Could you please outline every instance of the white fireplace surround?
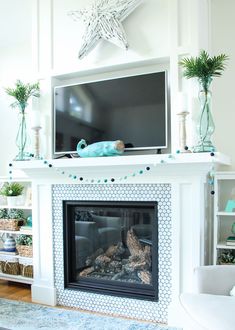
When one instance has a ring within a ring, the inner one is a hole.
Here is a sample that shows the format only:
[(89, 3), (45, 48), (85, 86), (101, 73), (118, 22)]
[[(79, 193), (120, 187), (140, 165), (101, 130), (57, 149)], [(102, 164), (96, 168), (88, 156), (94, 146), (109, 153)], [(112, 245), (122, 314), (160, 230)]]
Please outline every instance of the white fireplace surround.
[[(103, 185), (95, 184), (91, 185), (87, 184), (78, 185), (74, 184), (57, 184), (52, 186), (53, 210), (53, 236), (54, 258), (54, 267), (55, 283), (57, 303), (64, 306), (75, 307), (80, 309), (98, 312), (112, 315), (142, 319), (147, 321), (166, 322), (168, 309), (171, 297), (171, 273), (172, 251), (171, 230), (172, 226), (171, 207), (171, 185), (166, 183), (162, 184), (132, 184), (107, 184)], [(93, 293), (87, 291), (70, 289), (64, 288), (63, 231), (63, 200), (68, 201), (110, 201), (121, 202), (125, 201), (134, 202), (136, 201), (141, 202), (154, 201), (158, 203), (158, 261), (158, 295), (158, 301), (152, 301), (140, 299)]]
[[(34, 282), (32, 286), (32, 301), (52, 305), (57, 304), (53, 258), (53, 224), (52, 201), (52, 188), (54, 184), (76, 184), (80, 185), (87, 184), (93, 185), (93, 180), (113, 177), (117, 180), (112, 185), (119, 184), (171, 184), (172, 230), (172, 271), (171, 276), (172, 280), (171, 301), (168, 312), (168, 322), (176, 325), (180, 309), (178, 299), (180, 292), (193, 291), (194, 286), (193, 279), (193, 271), (195, 267), (208, 263), (211, 257), (210, 238), (210, 201), (213, 197), (209, 193), (210, 188), (207, 183), (207, 176), (212, 167), (216, 168), (219, 165), (230, 165), (229, 157), (217, 152), (213, 157), (206, 153), (197, 154), (153, 155), (108, 157), (87, 159), (71, 159), (49, 160), (45, 165), (44, 161), (13, 162), (13, 173), (22, 175), (22, 173), (32, 180), (33, 208), (33, 225), (34, 243), (33, 247), (34, 257)], [(69, 173), (84, 177), (84, 183), (71, 177)], [(99, 183), (101, 190), (105, 183)], [(119, 179), (127, 176), (124, 182)], [(143, 170), (143, 175), (138, 173)], [(146, 167), (151, 168), (147, 172)]]

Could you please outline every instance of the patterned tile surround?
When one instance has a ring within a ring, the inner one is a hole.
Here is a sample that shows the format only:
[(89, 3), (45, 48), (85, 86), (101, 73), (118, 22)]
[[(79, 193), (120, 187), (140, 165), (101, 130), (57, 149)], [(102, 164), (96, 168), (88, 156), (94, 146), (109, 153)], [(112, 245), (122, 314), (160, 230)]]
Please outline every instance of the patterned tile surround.
[[(167, 309), (171, 299), (171, 268), (172, 264), (171, 237), (171, 184), (135, 184), (95, 185), (57, 184), (53, 186), (53, 240), (54, 260), (55, 284), (58, 304), (63, 306), (76, 307), (86, 310), (94, 311), (104, 313), (111, 315), (117, 315), (150, 321), (167, 322)], [(62, 207), (62, 200), (126, 201), (158, 201), (158, 211), (159, 248), (159, 301), (156, 302), (98, 294), (68, 289), (64, 289), (63, 256), (63, 230)]]

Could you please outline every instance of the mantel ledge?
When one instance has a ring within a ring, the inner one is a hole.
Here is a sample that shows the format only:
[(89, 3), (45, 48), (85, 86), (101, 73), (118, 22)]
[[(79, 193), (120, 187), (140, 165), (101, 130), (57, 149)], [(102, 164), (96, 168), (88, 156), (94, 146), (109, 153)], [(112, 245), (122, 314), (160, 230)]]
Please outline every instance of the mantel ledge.
[(188, 169), (192, 167), (192, 169), (199, 166), (204, 167), (208, 167), (213, 165), (230, 165), (231, 162), (229, 157), (216, 151), (212, 157), (209, 153), (187, 153), (175, 154), (147, 155), (126, 155), (114, 157), (96, 157), (92, 158), (52, 159), (42, 160), (20, 161), (12, 161), (12, 169), (15, 171), (19, 170), (31, 176), (35, 171), (42, 173), (51, 172), (51, 167), (60, 170), (76, 170), (82, 172), (87, 172), (117, 170), (125, 169), (129, 167), (146, 166), (153, 166), (153, 165), (159, 169), (162, 168), (167, 169), (167, 167), (172, 168), (175, 164), (174, 168), (177, 169), (183, 168)]

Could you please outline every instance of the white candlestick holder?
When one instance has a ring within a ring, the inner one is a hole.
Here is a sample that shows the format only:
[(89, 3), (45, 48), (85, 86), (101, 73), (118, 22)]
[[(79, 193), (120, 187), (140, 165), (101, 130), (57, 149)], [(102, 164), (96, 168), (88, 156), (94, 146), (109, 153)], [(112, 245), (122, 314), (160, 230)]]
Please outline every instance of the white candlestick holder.
[(186, 118), (189, 113), (190, 112), (184, 111), (182, 111), (177, 114), (179, 117), (179, 149), (181, 153), (185, 153), (192, 152), (188, 150), (187, 143), (186, 125)]
[(39, 160), (37, 159), (41, 159), (40, 152), (40, 131), (42, 127), (40, 126), (34, 126), (36, 127), (32, 127), (32, 129), (34, 132), (35, 133), (34, 138), (34, 159)]

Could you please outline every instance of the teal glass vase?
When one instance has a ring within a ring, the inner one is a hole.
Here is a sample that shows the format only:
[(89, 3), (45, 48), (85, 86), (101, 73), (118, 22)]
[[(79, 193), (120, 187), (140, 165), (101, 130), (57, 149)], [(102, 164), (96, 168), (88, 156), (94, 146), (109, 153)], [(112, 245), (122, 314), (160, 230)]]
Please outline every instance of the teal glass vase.
[(22, 105), (20, 105), (19, 120), (19, 125), (16, 138), (16, 145), (18, 149), (18, 153), (15, 158), (15, 160), (26, 160), (30, 159), (30, 155), (26, 150), (29, 144), (29, 138), (27, 133), (26, 116), (25, 111), (26, 105), (24, 104)]
[(215, 148), (211, 141), (211, 137), (214, 133), (215, 127), (213, 119), (211, 112), (211, 96), (210, 85), (212, 81), (212, 77), (207, 77), (209, 79), (199, 80), (200, 88), (198, 97), (200, 102), (200, 114), (196, 126), (198, 136), (198, 140), (197, 144), (193, 149), (194, 152), (208, 152), (215, 151)]

